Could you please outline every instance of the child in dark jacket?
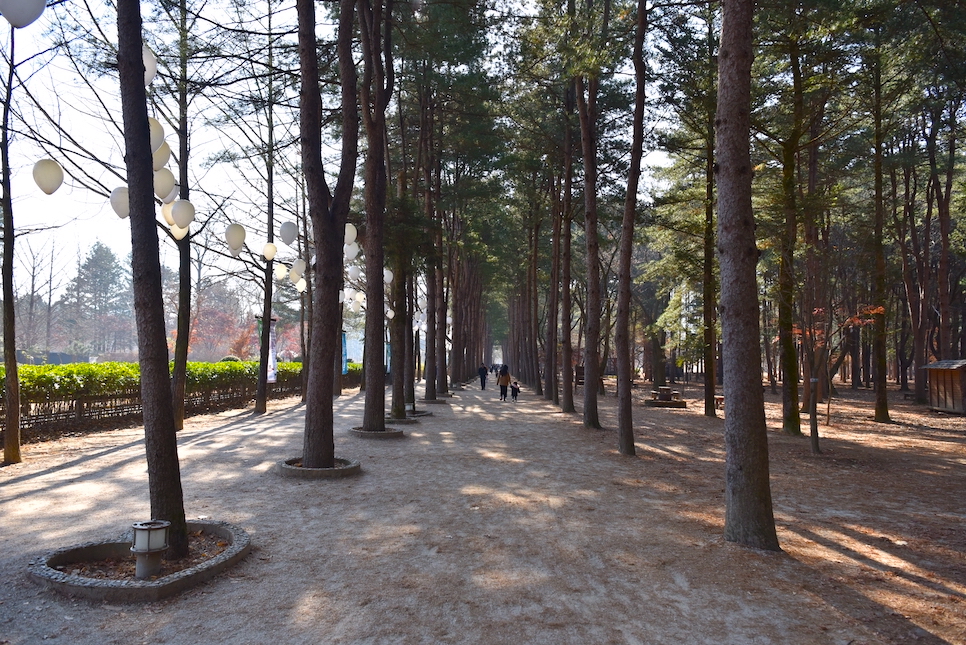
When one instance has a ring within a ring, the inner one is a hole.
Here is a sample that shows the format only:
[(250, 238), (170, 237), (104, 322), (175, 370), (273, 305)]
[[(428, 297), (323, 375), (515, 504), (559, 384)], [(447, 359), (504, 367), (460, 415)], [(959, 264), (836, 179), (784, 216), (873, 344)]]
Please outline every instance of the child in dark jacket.
[(518, 382), (514, 381), (511, 385), (511, 397), (514, 402), (518, 401), (518, 397), (520, 390), (520, 386)]

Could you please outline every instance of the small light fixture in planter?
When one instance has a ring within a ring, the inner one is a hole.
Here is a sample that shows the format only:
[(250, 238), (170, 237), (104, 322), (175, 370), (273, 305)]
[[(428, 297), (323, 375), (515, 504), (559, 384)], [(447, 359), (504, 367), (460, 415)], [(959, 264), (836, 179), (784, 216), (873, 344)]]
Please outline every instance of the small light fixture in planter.
[(151, 521), (133, 523), (134, 538), (131, 550), (136, 555), (136, 566), (135, 577), (140, 580), (145, 580), (157, 575), (160, 571), (162, 554), (168, 547), (168, 529), (171, 522), (162, 520), (149, 520)]

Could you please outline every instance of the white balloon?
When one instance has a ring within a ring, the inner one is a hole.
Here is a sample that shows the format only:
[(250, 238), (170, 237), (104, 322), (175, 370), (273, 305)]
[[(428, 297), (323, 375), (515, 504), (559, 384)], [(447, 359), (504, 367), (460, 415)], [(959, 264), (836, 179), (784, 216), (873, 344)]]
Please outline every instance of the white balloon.
[(394, 277), (393, 273), (390, 269), (386, 268), (385, 270), (384, 268), (384, 282), (387, 284), (391, 283)]
[(158, 150), (164, 141), (165, 137), (164, 129), (161, 123), (156, 119), (152, 117), (148, 117), (148, 120), (150, 132), (150, 144), (152, 153)]
[(355, 258), (358, 254), (360, 250), (359, 245), (355, 242), (353, 242), (344, 246), (344, 254), (347, 259), (351, 260)]
[(159, 199), (165, 198), (171, 193), (176, 182), (175, 178), (172, 172), (168, 168), (163, 168), (154, 173), (154, 192)]
[(64, 173), (62, 168), (59, 163), (51, 159), (41, 159), (33, 166), (33, 178), (40, 189), (47, 195), (51, 195), (62, 185), (64, 177)]
[(355, 280), (359, 278), (361, 271), (358, 266), (352, 266), (347, 269), (347, 274), (350, 279)]
[(338, 302), (342, 304), (345, 300), (345, 294), (344, 292), (340, 290), (339, 293), (338, 298)]
[(176, 182), (170, 193), (165, 197), (162, 200), (163, 203), (171, 203), (175, 201), (178, 197), (180, 193), (180, 187)]
[(360, 291), (356, 292), (354, 298), (356, 302), (362, 303), (364, 302), (366, 298), (366, 294), (364, 292)]
[(171, 149), (169, 145), (166, 141), (163, 141), (156, 151), (154, 151), (152, 155), (153, 165), (153, 169), (157, 171), (165, 167), (171, 155)]
[(287, 267), (282, 263), (280, 263), (275, 266), (274, 273), (276, 280), (281, 280), (284, 278), (288, 271)]
[(240, 253), (241, 249), (240, 247), (238, 248), (230, 248), (230, 253), (232, 257), (238, 257)]
[(299, 275), (303, 274), (306, 268), (306, 263), (303, 259), (298, 259), (294, 261), (292, 266), (293, 270), (297, 271)]
[(146, 45), (142, 45), (142, 55), (143, 63), (145, 68), (144, 81), (145, 86), (149, 85), (155, 78), (157, 71), (157, 59), (151, 50)]
[(170, 230), (173, 236), (177, 240), (181, 240), (187, 235), (189, 231), (189, 227), (179, 227), (175, 224), (170, 227)]
[(354, 313), (358, 313), (361, 309), (361, 304), (358, 300), (354, 300), (350, 305), (350, 310)]
[(298, 291), (304, 293), (307, 288), (307, 282), (303, 276), (295, 285)]
[(357, 230), (355, 226), (350, 223), (345, 224), (344, 244), (347, 245), (351, 244), (356, 241), (357, 235)]
[(452, 317), (449, 317), (449, 315), (446, 319), (446, 323), (447, 325), (451, 325), (453, 321)]
[(231, 250), (239, 250), (243, 245), (245, 240), (246, 234), (244, 227), (236, 223), (232, 223), (227, 228), (225, 234), (226, 240)]
[(302, 277), (301, 273), (292, 268), (289, 273), (290, 280), (293, 284), (297, 283), (300, 278)]
[(344, 300), (348, 301), (354, 299), (356, 292), (355, 288), (347, 287), (343, 292)]
[(43, 13), (46, 7), (46, 0), (3, 0), (0, 4), (0, 12), (13, 27), (18, 28), (25, 27), (37, 20)]
[(387, 319), (391, 320), (393, 319), (395, 315), (394, 310), (390, 309), (386, 311), (386, 315)]
[(113, 209), (118, 216), (123, 219), (128, 217), (130, 212), (128, 188), (124, 187), (118, 187), (113, 190), (110, 197), (110, 203)]
[(195, 207), (187, 200), (177, 200), (172, 203), (171, 210), (172, 217), (176, 225), (182, 228), (186, 228), (195, 218)]
[(273, 260), (277, 252), (277, 247), (274, 243), (266, 243), (263, 249), (263, 255), (267, 261)]
[(280, 226), (279, 233), (280, 239), (287, 245), (291, 246), (298, 234), (298, 226), (293, 222), (285, 222)]
[(169, 202), (170, 203), (163, 203), (161, 209), (162, 216), (169, 227), (175, 225), (175, 221), (172, 215), (172, 209), (173, 203)]

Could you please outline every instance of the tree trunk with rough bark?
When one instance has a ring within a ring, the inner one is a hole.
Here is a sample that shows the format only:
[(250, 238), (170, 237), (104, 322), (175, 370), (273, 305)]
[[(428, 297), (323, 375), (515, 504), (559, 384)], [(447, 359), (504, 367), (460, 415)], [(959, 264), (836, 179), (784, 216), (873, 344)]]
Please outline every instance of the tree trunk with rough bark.
[(758, 253), (755, 243), (755, 225), (752, 207), (752, 168), (750, 156), (750, 133), (751, 77), (754, 0), (724, 0), (719, 60), (719, 100), (717, 113), (718, 187), (718, 243), (721, 278), (721, 311), (725, 401), (726, 493), (725, 539), (753, 548), (780, 550), (773, 515), (769, 478), (768, 448), (761, 382), (756, 270)]

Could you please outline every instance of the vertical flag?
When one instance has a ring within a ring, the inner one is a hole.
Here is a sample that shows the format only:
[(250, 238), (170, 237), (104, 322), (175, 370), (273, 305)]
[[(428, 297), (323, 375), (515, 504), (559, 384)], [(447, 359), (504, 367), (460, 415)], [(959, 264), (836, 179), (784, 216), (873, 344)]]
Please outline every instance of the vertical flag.
[(276, 323), (273, 319), (270, 323), (269, 340), (269, 351), (267, 371), (267, 383), (275, 383), (277, 380), (277, 368), (276, 345)]

